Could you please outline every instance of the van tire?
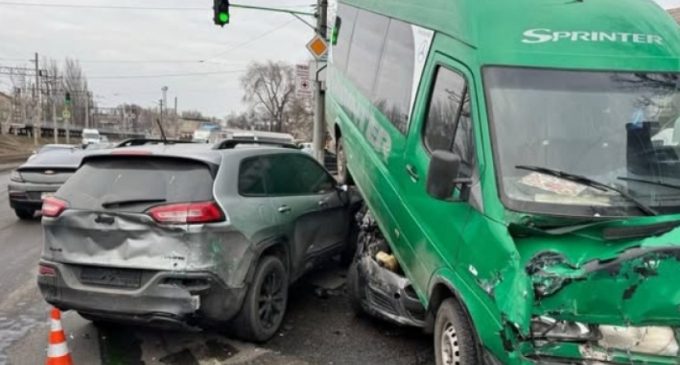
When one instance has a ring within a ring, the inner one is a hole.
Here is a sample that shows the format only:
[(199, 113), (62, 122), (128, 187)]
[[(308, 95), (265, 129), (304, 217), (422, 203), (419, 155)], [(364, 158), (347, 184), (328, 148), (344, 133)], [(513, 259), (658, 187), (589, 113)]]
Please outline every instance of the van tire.
[(454, 365), (477, 364), (479, 360), (474, 330), (472, 328), (467, 315), (458, 302), (452, 298), (448, 298), (442, 302), (437, 311), (434, 329), (434, 341), (436, 365)]
[[(253, 280), (249, 286), (243, 305), (239, 313), (232, 322), (232, 328), (236, 336), (246, 341), (259, 342), (265, 342), (275, 335), (281, 326), (286, 310), (288, 295), (288, 275), (281, 259), (275, 256), (266, 256), (259, 261)], [(260, 301), (265, 301), (264, 305)]]
[(344, 144), (344, 140), (341, 136), (337, 140), (336, 157), (338, 181), (340, 184), (353, 185), (354, 183), (351, 175), (347, 167), (346, 150)]
[(22, 209), (18, 208), (14, 210), (16, 215), (20, 220), (34, 220), (35, 210), (29, 209)]

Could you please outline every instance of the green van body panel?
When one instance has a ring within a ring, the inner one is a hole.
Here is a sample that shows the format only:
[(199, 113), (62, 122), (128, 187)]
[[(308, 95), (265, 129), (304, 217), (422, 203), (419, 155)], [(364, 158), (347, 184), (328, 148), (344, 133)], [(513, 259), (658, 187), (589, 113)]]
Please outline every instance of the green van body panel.
[[(560, 320), (599, 325), (673, 327), (680, 342), (680, 227), (650, 237), (606, 240), (603, 233), (614, 228), (644, 226), (680, 220), (680, 214), (624, 217), (584, 226), (572, 232), (549, 233), (525, 227), (527, 222), (545, 221), (564, 222), (568, 217), (543, 216), (508, 209), (501, 200), (483, 77), (485, 66), (509, 66), (592, 71), (680, 72), (680, 30), (672, 18), (651, 0), (521, 0), (509, 2), (485, 0), (431, 0), (424, 6), (422, 0), (340, 0), (345, 4), (435, 31), (410, 115), (408, 132), (402, 135), (333, 62), (329, 66), (326, 117), (330, 134), (345, 144), (349, 171), (424, 306), (430, 309), (433, 290), (442, 284), (464, 304), (483, 348), (503, 363), (533, 363), (537, 358), (584, 359), (622, 363), (679, 364), (678, 356), (657, 356), (567, 342), (536, 342), (531, 339), (532, 318), (546, 315)], [(436, 68), (446, 67), (465, 77), (469, 87), (477, 169), (472, 188), (475, 202), (458, 200), (440, 201), (425, 194), (430, 155), (421, 141)], [(420, 177), (417, 181), (406, 173), (405, 165), (414, 166)], [(524, 225), (525, 235), (513, 230)]]

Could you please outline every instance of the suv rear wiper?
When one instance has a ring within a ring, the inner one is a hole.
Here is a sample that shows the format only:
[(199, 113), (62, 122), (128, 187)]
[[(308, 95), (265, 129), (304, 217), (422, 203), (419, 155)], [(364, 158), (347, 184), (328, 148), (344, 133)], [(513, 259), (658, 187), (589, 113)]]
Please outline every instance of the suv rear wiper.
[(154, 199), (132, 199), (113, 201), (105, 202), (101, 204), (103, 208), (109, 208), (115, 206), (133, 205), (138, 204), (142, 204), (159, 203), (166, 202), (166, 199), (158, 198)]
[(659, 214), (653, 209), (626, 192), (622, 190), (581, 175), (572, 174), (558, 170), (543, 167), (518, 165), (517, 169), (532, 171), (560, 178), (594, 188), (601, 191), (607, 191), (607, 190), (615, 192), (626, 199), (635, 204), (638, 209), (647, 215), (654, 216)]
[(676, 185), (663, 182), (659, 180), (651, 180), (635, 178), (627, 177), (617, 177), (617, 179), (624, 181), (629, 181), (642, 183), (654, 185), (671, 188), (680, 190), (680, 185)]

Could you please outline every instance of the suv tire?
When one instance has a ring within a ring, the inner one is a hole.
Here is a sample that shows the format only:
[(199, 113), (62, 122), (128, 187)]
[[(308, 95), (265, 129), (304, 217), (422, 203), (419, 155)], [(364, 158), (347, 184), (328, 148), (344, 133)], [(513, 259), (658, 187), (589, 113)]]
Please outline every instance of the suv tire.
[(436, 365), (456, 365), (475, 364), (479, 363), (475, 335), (467, 316), (457, 301), (452, 298), (448, 298), (441, 303), (436, 315), (434, 331), (434, 338)]
[(244, 340), (256, 342), (263, 342), (268, 340), (276, 334), (280, 327), (285, 314), (288, 295), (288, 274), (280, 258), (273, 256), (266, 256), (259, 262), (252, 282), (247, 293), (241, 310), (232, 323), (235, 335)]
[(35, 211), (36, 210), (16, 208), (15, 211), (16, 216), (21, 220), (34, 220)]

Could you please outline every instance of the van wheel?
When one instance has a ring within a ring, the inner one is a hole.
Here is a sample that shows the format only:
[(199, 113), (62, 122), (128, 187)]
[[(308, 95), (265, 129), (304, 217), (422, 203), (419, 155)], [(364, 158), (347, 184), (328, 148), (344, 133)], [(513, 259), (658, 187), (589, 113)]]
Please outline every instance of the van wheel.
[(288, 295), (288, 276), (283, 263), (277, 256), (267, 256), (262, 259), (258, 265), (253, 281), (249, 288), (242, 308), (233, 323), (235, 334), (240, 338), (248, 341), (261, 342), (269, 340), (279, 329), (285, 314)]
[(465, 313), (458, 302), (451, 298), (442, 301), (437, 313), (435, 323), (434, 339), (436, 362), (437, 365), (452, 365), (475, 364), (479, 363), (478, 358), (476, 342), (470, 323)]
[(15, 213), (17, 217), (21, 220), (30, 220), (34, 219), (35, 211), (30, 209), (15, 209)]
[(346, 149), (345, 151), (344, 140), (342, 137), (339, 137), (337, 143), (336, 154), (337, 168), (338, 180), (340, 184), (353, 185), (353, 180), (347, 168)]

